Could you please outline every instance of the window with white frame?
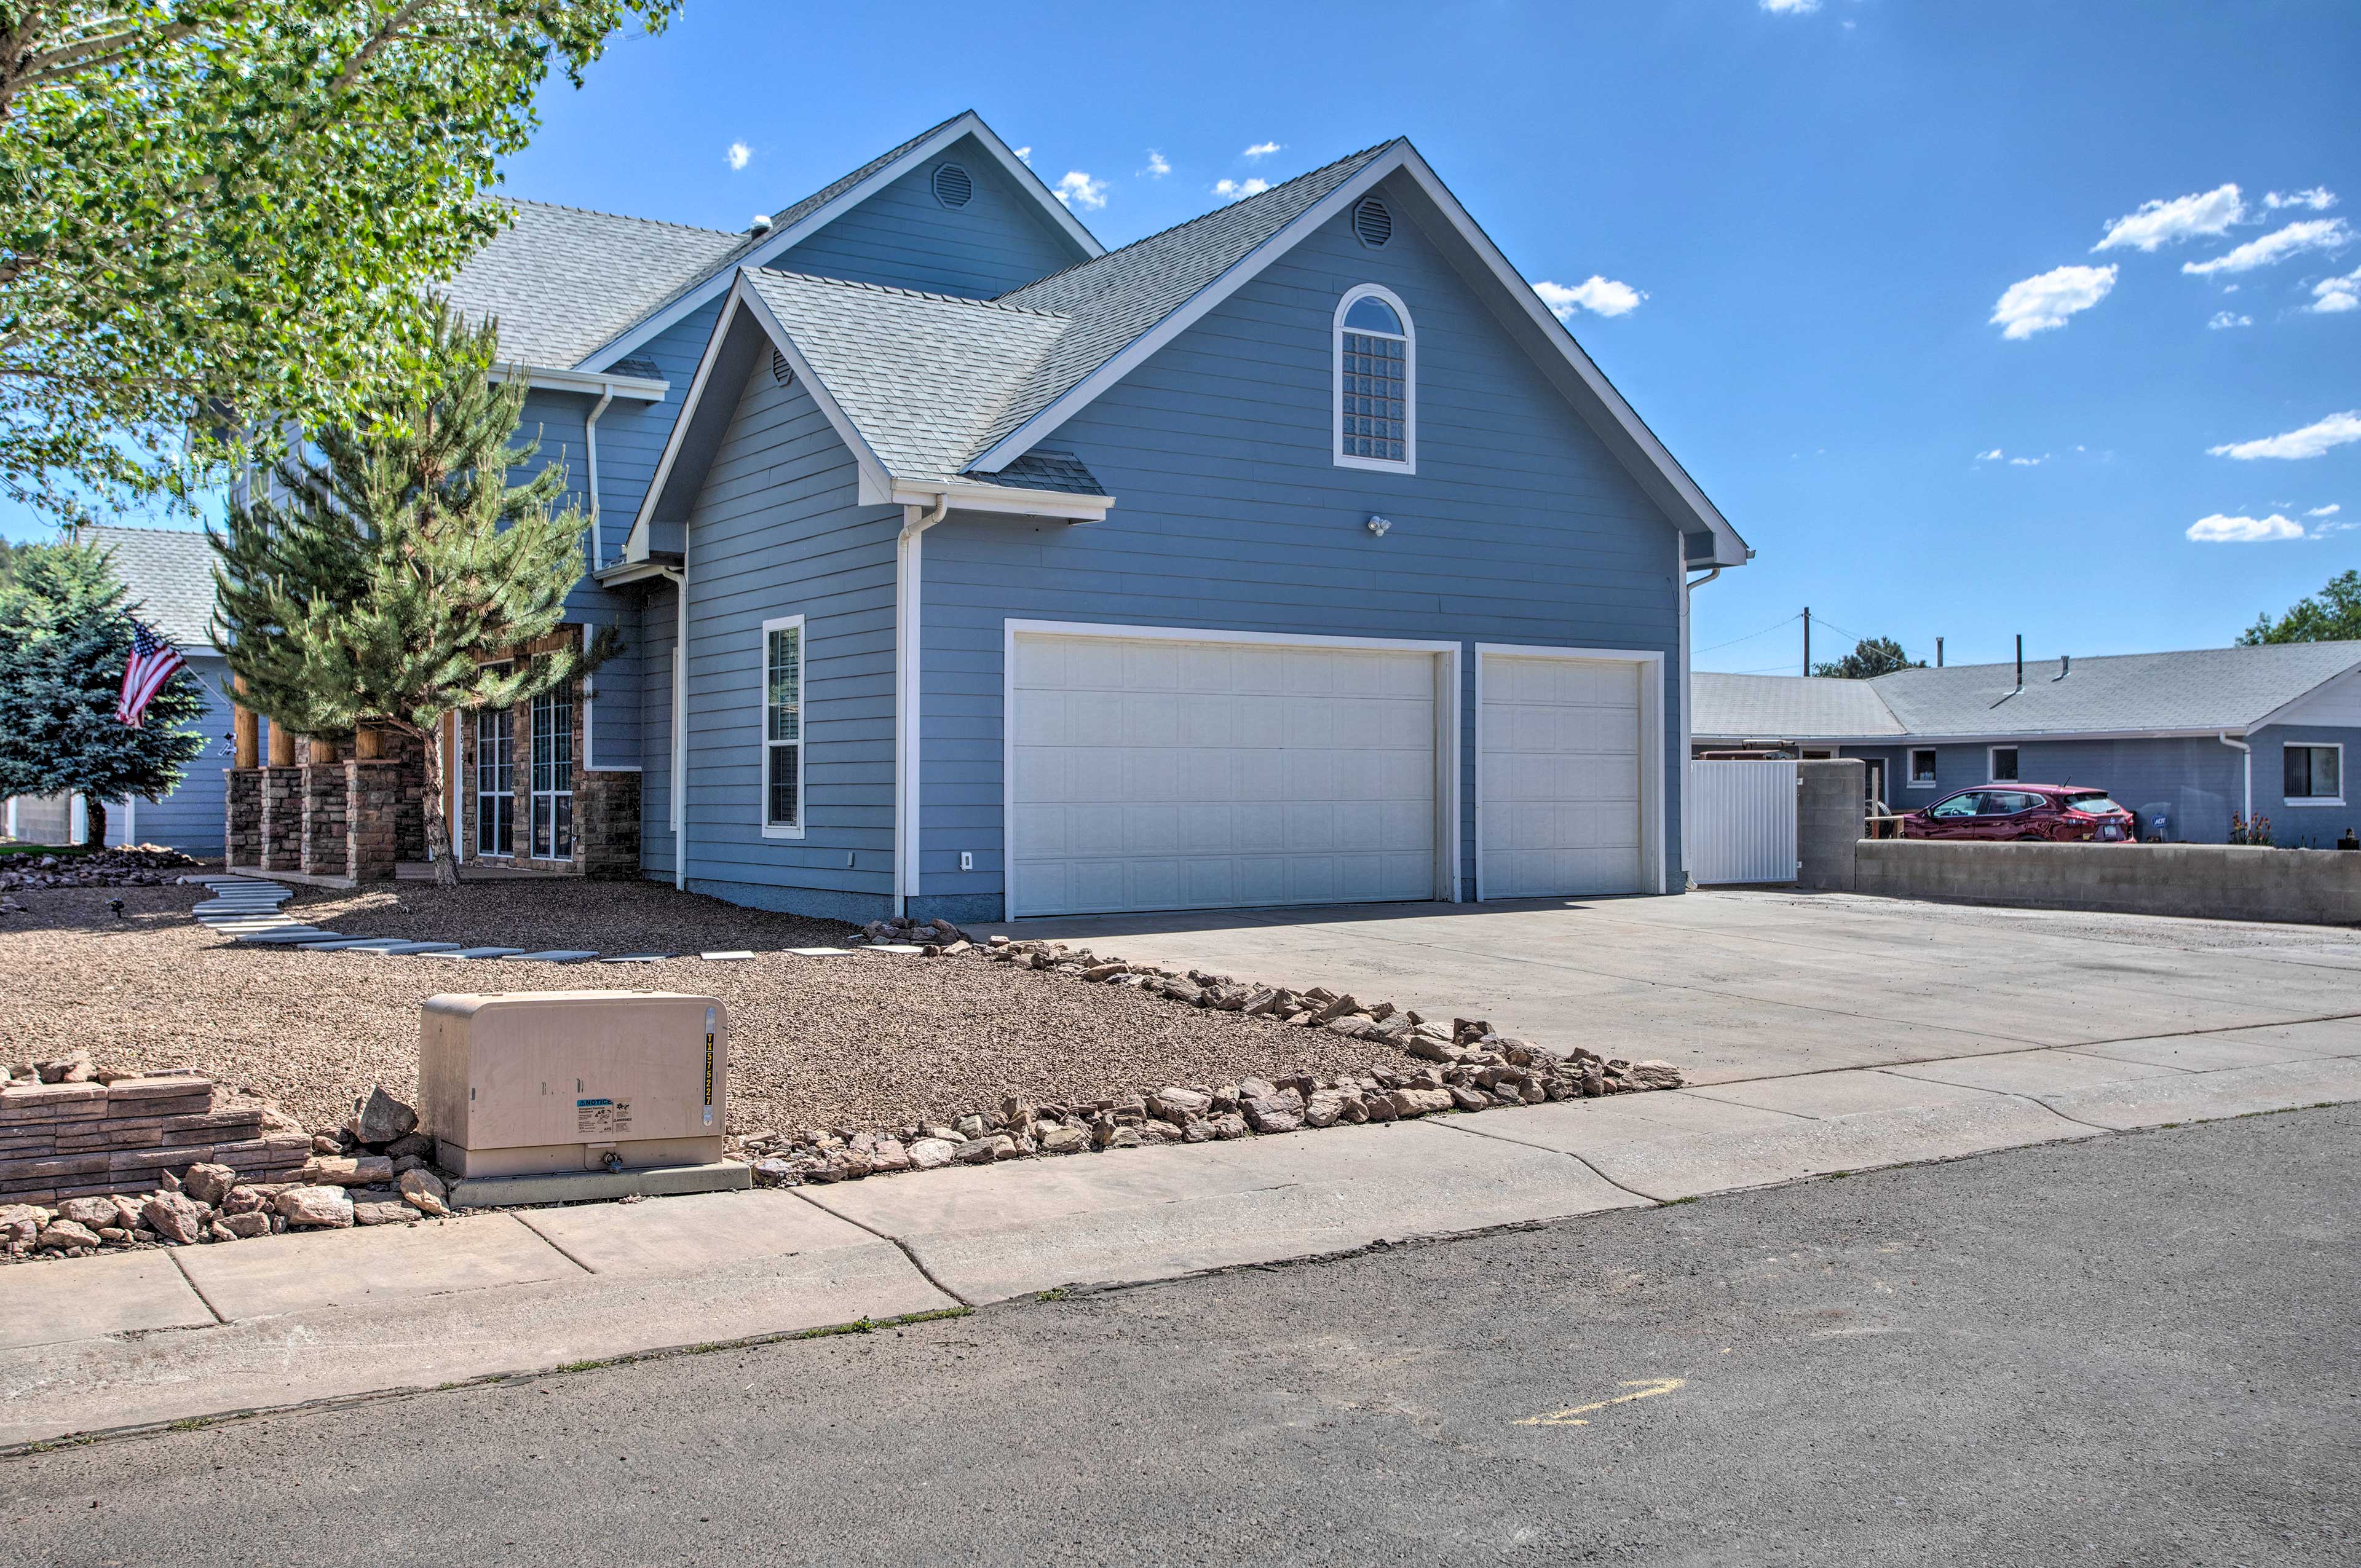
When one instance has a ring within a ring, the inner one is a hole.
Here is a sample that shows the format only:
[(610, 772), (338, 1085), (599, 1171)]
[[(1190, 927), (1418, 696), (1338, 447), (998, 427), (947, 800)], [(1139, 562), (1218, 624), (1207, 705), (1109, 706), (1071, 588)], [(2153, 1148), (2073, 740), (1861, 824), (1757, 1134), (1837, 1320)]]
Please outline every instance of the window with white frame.
[(1909, 751), (1907, 756), (1906, 781), (1909, 786), (1915, 788), (1933, 788), (1937, 782), (1937, 753), (1934, 748), (1916, 748)]
[(1415, 335), (1407, 308), (1396, 294), (1376, 284), (1363, 284), (1347, 291), (1338, 304), (1334, 322), (1334, 459), (1340, 466), (1403, 472), (1415, 470)]
[(803, 617), (799, 615), (765, 621), (762, 630), (764, 678), (762, 726), (763, 766), (762, 832), (770, 837), (801, 837), (804, 830), (803, 704)]
[(1988, 782), (2017, 782), (2020, 778), (2018, 748), (2012, 746), (1994, 746), (1988, 749)]
[[(515, 777), (513, 748), (513, 710), (505, 707), (478, 708), (476, 714), (476, 759), (477, 855), (483, 858), (505, 858), (514, 854)], [(502, 664), (493, 667), (505, 674), (509, 666)]]
[(574, 707), (572, 681), (566, 681), (533, 696), (531, 707), (529, 854), (534, 859), (567, 861), (573, 854)]
[(2344, 805), (2342, 784), (2342, 745), (2334, 743), (2287, 743), (2283, 749), (2284, 795), (2289, 805)]

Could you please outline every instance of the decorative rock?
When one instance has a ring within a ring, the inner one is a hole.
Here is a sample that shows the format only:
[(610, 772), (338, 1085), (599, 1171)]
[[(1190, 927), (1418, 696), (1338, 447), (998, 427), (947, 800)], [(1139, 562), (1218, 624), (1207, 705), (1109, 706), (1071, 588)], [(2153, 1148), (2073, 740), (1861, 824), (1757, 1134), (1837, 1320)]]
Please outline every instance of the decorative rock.
[(354, 1204), (348, 1193), (341, 1186), (299, 1185), (280, 1192), (275, 1203), (277, 1213), (293, 1226), (344, 1228), (355, 1224)]
[(412, 1133), (419, 1124), (414, 1108), (392, 1097), (380, 1086), (375, 1086), (356, 1116), (353, 1130), (361, 1143), (381, 1146)]
[(137, 1239), (135, 1233), (129, 1228), (111, 1226), (98, 1228), (97, 1233), (103, 1244), (109, 1245), (129, 1245)]
[(270, 1194), (250, 1184), (234, 1187), (221, 1205), (226, 1216), (258, 1212), (269, 1208)]
[(143, 1205), (142, 1217), (159, 1234), (170, 1240), (185, 1244), (195, 1242), (203, 1234), (209, 1216), (205, 1209), (183, 1194), (175, 1192), (159, 1192), (148, 1197)]
[(98, 1247), (102, 1239), (92, 1230), (73, 1221), (60, 1219), (51, 1222), (39, 1232), (38, 1245), (41, 1250), (55, 1252), (71, 1248)]
[(937, 1137), (923, 1137), (909, 1146), (908, 1151), (912, 1165), (919, 1170), (938, 1168), (952, 1162), (957, 1146), (951, 1140)]
[(1344, 1117), (1348, 1096), (1334, 1089), (1320, 1089), (1313, 1091), (1306, 1100), (1302, 1115), (1303, 1124), (1312, 1128), (1323, 1128), (1334, 1124)]
[(239, 1238), (254, 1238), (272, 1234), (271, 1216), (257, 1212), (225, 1213), (214, 1223), (215, 1227)]
[(363, 1226), (405, 1223), (416, 1217), (416, 1212), (407, 1202), (379, 1200), (357, 1202), (352, 1205), (354, 1223)]
[(1224, 1113), (1209, 1119), (1212, 1136), (1217, 1139), (1228, 1140), (1247, 1135), (1250, 1130), (1246, 1118), (1236, 1111)]
[(295, 1175), (295, 1181), (310, 1185), (371, 1186), (390, 1184), (394, 1179), (391, 1160), (382, 1156), (363, 1156), (353, 1157), (314, 1155)]
[(124, 1223), (112, 1197), (84, 1197), (65, 1200), (58, 1205), (57, 1217), (94, 1231), (106, 1227), (122, 1227)]
[(200, 1163), (190, 1167), (182, 1176), (182, 1190), (192, 1200), (212, 1206), (219, 1206), (239, 1181), (238, 1173), (228, 1166), (212, 1163)]
[(1679, 1069), (1660, 1059), (1648, 1059), (1632, 1064), (1628, 1076), (1635, 1087), (1643, 1090), (1668, 1090), (1681, 1088), (1685, 1080)]
[(432, 1172), (422, 1168), (413, 1168), (398, 1176), (397, 1185), (403, 1202), (427, 1215), (440, 1217), (449, 1214), (446, 1188), (440, 1179)]
[(414, 1157), (423, 1159), (432, 1157), (434, 1147), (434, 1139), (426, 1135), (415, 1132), (391, 1140), (381, 1152), (398, 1162), (404, 1158)]
[(1049, 1129), (1039, 1137), (1039, 1148), (1044, 1154), (1063, 1155), (1082, 1152), (1091, 1146), (1091, 1135), (1084, 1128), (1067, 1123)]
[(1453, 1109), (1454, 1100), (1447, 1091), (1437, 1089), (1404, 1088), (1393, 1091), (1389, 1098), (1398, 1116), (1411, 1117)]
[(49, 1221), (49, 1212), (35, 1206), (21, 1204), (0, 1204), (0, 1245), (29, 1245), (36, 1242), (42, 1226)]
[(958, 1146), (954, 1157), (959, 1162), (968, 1164), (986, 1164), (1003, 1157), (1002, 1150), (1005, 1148), (1013, 1152), (1014, 1142), (1001, 1134), (971, 1139)]
[(1304, 1103), (1301, 1095), (1293, 1089), (1272, 1089), (1268, 1083), (1257, 1085), (1271, 1091), (1267, 1094), (1242, 1095), (1242, 1108), (1245, 1118), (1255, 1131), (1267, 1134), (1293, 1131), (1302, 1126)]
[(1448, 1090), (1449, 1096), (1459, 1110), (1469, 1112), (1479, 1112), (1488, 1108), (1492, 1102), (1489, 1097), (1478, 1090), (1470, 1087), (1455, 1085)]
[(1212, 1106), (1213, 1097), (1209, 1092), (1169, 1086), (1159, 1091), (1150, 1102), (1150, 1109), (1158, 1117), (1184, 1127), (1190, 1121), (1202, 1117)]

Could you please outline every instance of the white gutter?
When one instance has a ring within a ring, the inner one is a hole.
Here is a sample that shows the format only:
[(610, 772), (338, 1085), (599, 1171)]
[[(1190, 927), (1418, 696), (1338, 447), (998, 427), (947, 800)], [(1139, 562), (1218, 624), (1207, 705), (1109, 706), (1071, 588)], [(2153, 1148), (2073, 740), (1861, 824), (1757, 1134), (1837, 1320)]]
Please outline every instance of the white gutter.
[(2247, 824), (2250, 833), (2254, 820), (2252, 784), (2252, 752), (2250, 744), (2243, 740), (2234, 740), (2224, 731), (2215, 737), (2221, 744), (2234, 749), (2243, 753), (2243, 820)]
[(1683, 581), (1678, 620), (1679, 654), (1679, 730), (1683, 831), (1680, 869), (1686, 892), (1690, 836), (1689, 831), (1693, 740), (1690, 655), (1691, 645), (1690, 595), (1695, 589), (1713, 581), (1726, 568), (1716, 564), (1700, 577), (1689, 579), (1683, 536), (1675, 532), (1676, 565)]
[(660, 402), (669, 394), (670, 383), (664, 379), (598, 373), (511, 362), (494, 366), (489, 373), (494, 380), (523, 380), (530, 389), (592, 395), (618, 396), (639, 401)]
[(663, 568), (658, 575), (675, 585), (676, 600), (675, 641), (673, 660), (669, 802), (670, 822), (674, 836), (675, 888), (686, 888), (686, 812), (685, 807), (688, 632), (686, 563), (679, 568)]
[(922, 792), (919, 787), (920, 620), (923, 532), (945, 519), (950, 495), (939, 493), (929, 511), (914, 503), (905, 506), (905, 521), (896, 541), (895, 818), (893, 914), (899, 919), (918, 890), (917, 860), (920, 838), (918, 816)]

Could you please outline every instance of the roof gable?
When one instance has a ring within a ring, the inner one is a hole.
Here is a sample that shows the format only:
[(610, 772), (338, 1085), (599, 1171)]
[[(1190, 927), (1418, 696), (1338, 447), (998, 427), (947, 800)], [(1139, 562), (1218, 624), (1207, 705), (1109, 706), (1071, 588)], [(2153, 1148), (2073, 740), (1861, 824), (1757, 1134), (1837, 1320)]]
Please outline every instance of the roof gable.
[(216, 605), (212, 573), (214, 555), (206, 532), (82, 524), (73, 532), (77, 542), (109, 553), (115, 574), (126, 588), (126, 608), (185, 653), (212, 653), (210, 624)]
[(503, 359), (544, 367), (567, 367), (708, 272), (743, 241), (740, 235), (533, 202), (502, 200), (511, 220), (467, 261), (444, 290), (450, 302), (471, 320), (498, 317)]
[(1021, 192), (1032, 198), (1075, 258), (1088, 258), (1102, 255), (1104, 247), (1038, 177), (973, 111), (965, 111), (877, 158), (773, 216), (773, 225), (761, 235), (744, 235), (701, 273), (656, 301), (639, 317), (587, 351), (577, 367), (601, 370), (697, 309), (729, 292), (741, 268), (761, 267), (781, 258), (833, 221), (964, 137), (972, 137)]

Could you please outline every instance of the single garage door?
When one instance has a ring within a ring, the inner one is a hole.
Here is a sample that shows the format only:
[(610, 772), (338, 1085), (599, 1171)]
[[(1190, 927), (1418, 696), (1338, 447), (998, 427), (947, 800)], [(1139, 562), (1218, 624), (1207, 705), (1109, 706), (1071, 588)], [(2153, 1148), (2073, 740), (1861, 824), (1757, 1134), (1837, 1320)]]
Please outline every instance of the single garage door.
[(1425, 652), (1019, 632), (1013, 641), (1010, 810), (1012, 916), (1427, 899), (1436, 896), (1436, 655)]
[(1480, 893), (1485, 899), (1638, 893), (1646, 890), (1642, 850), (1642, 666), (1634, 662), (1482, 653), (1479, 726)]

